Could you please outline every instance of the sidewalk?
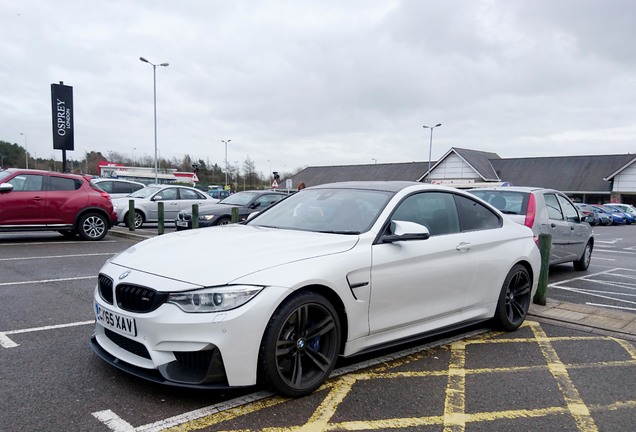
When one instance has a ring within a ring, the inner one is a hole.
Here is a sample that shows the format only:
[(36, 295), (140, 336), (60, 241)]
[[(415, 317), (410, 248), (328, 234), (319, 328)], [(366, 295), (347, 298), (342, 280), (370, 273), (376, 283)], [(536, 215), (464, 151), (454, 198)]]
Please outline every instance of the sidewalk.
[[(546, 306), (531, 304), (528, 315), (532, 317), (572, 324), (573, 325), (601, 331), (618, 333), (620, 337), (636, 341), (636, 313), (625, 312), (618, 310), (594, 306), (554, 301), (548, 298)], [(157, 235), (157, 228), (155, 227), (131, 231), (125, 226), (116, 226), (110, 229), (109, 234), (140, 241)], [(170, 226), (165, 229), (165, 234), (174, 232), (174, 227)]]

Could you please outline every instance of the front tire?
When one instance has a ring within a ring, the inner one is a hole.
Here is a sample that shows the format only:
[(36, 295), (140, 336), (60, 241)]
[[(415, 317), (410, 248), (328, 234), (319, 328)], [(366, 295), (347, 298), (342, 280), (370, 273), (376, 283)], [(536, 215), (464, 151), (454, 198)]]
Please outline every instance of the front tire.
[(88, 213), (80, 218), (77, 229), (80, 236), (83, 240), (97, 241), (102, 239), (106, 236), (108, 229), (108, 223), (105, 217), (97, 213)]
[(583, 271), (587, 270), (591, 262), (591, 258), (593, 247), (590, 241), (586, 245), (586, 246), (582, 255), (579, 260), (573, 262), (574, 269), (578, 271)]
[(530, 301), (532, 285), (530, 276), (526, 268), (520, 264), (516, 264), (510, 271), (506, 277), (499, 297), (494, 318), (494, 322), (498, 328), (508, 331), (512, 331), (517, 329), (524, 321), (530, 305)]
[(329, 376), (335, 365), (339, 352), (341, 333), (340, 321), (337, 313), (329, 301), (322, 296), (311, 292), (305, 292), (293, 296), (280, 306), (269, 321), (261, 344), (259, 358), (259, 372), (261, 381), (272, 390), (285, 396), (298, 397), (309, 394), (319, 387)]

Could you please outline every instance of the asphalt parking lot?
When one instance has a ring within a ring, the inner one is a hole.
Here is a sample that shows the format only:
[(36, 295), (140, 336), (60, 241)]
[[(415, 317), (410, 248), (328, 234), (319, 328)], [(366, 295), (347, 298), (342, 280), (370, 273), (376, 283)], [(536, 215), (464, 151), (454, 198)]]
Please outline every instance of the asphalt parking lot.
[[(515, 333), (501, 333), (482, 326), (389, 351), (341, 362), (330, 380), (311, 396), (295, 400), (283, 399), (254, 388), (221, 392), (178, 390), (144, 382), (119, 372), (98, 359), (87, 346), (93, 321), (91, 297), (100, 265), (109, 257), (134, 244), (138, 240), (111, 235), (97, 243), (68, 240), (56, 234), (0, 234), (0, 430), (154, 431), (175, 430), (235, 431), (346, 430), (455, 431), (527, 430), (632, 431), (636, 422), (636, 343), (628, 334), (546, 319), (535, 314)], [(574, 272), (568, 265), (551, 269), (548, 297), (551, 301), (577, 300), (579, 306), (628, 314), (634, 314), (636, 226), (596, 228), (597, 246), (588, 272)]]

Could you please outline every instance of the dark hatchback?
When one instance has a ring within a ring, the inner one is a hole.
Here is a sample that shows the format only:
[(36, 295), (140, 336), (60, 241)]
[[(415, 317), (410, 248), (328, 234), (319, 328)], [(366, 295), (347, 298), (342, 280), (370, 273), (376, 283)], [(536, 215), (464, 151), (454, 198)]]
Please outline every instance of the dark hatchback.
[[(198, 223), (200, 228), (221, 225), (225, 225), (231, 223), (232, 211), (233, 208), (238, 208), (239, 222), (246, 220), (248, 216), (252, 213), (264, 210), (273, 204), (289, 196), (284, 193), (272, 191), (242, 191), (229, 196), (216, 204), (207, 205), (199, 207), (199, 212)], [(192, 228), (192, 210), (182, 210), (177, 216), (175, 220), (175, 224), (177, 231), (184, 230)]]

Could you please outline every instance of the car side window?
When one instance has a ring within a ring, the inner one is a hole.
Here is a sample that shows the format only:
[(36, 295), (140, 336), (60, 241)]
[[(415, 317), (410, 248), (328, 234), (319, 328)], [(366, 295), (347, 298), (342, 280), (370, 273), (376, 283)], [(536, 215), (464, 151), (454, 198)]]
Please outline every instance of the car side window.
[(255, 203), (256, 204), (258, 203), (257, 207), (261, 208), (265, 208), (276, 202), (280, 200), (282, 198), (278, 195), (263, 195), (256, 200)]
[(563, 211), (565, 217), (568, 222), (573, 222), (575, 223), (580, 222), (580, 218), (576, 209), (572, 203), (564, 197), (560, 195), (556, 195)]
[(200, 199), (200, 197), (196, 192), (189, 189), (180, 189), (180, 199), (183, 200), (195, 200)]
[(457, 206), (461, 228), (461, 231), (469, 231), (500, 228), (501, 224), (501, 220), (496, 214), (482, 204), (461, 195), (455, 195), (455, 201)]
[(113, 182), (108, 181), (104, 181), (102, 182), (96, 183), (99, 188), (100, 188), (109, 194), (114, 192), (113, 189)]
[(165, 188), (157, 193), (156, 197), (161, 197), (161, 200), (165, 201), (166, 200), (177, 200), (178, 192), (176, 188)]
[(13, 185), (13, 191), (39, 191), (43, 190), (44, 181), (44, 177), (41, 175), (23, 174), (25, 175), (17, 175), (7, 182)]
[(50, 178), (50, 183), (49, 190), (54, 191), (68, 191), (77, 190), (81, 187), (82, 183), (80, 180), (62, 177), (52, 176)]
[[(114, 193), (124, 193), (128, 194), (133, 192), (134, 190), (132, 187), (133, 185), (129, 183), (116, 182), (112, 182), (112, 184), (110, 188), (113, 194)], [(103, 182), (106, 183), (111, 183), (111, 182)], [(111, 193), (111, 192), (107, 190), (107, 192)]]
[(392, 220), (400, 220), (413, 222), (427, 227), (431, 236), (455, 233), (459, 232), (459, 220), (453, 194), (444, 192), (425, 192), (408, 196), (398, 207), (392, 216)]
[(548, 194), (544, 194), (544, 198), (548, 214), (549, 219), (556, 220), (562, 220), (564, 219), (561, 208), (557, 199), (556, 195), (551, 193), (546, 193)]

